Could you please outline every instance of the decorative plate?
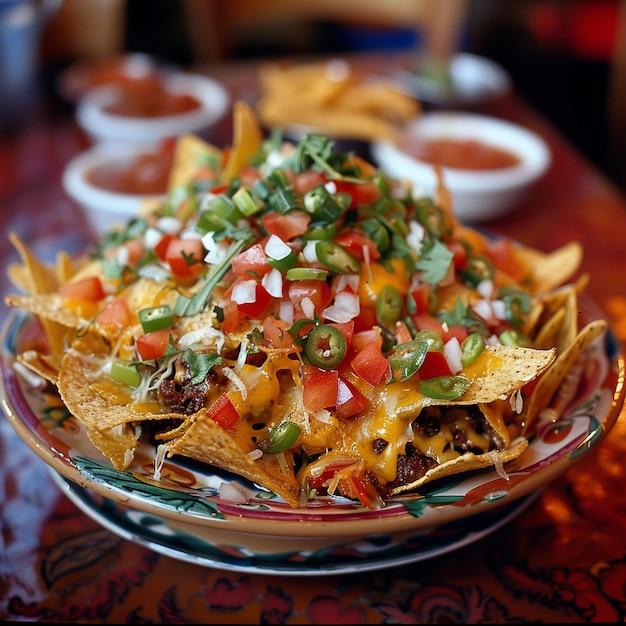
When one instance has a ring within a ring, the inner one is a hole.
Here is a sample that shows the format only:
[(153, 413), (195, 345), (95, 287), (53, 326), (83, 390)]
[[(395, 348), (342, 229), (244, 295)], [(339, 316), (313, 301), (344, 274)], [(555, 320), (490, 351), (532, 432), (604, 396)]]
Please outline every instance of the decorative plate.
[[(7, 417), (20, 437), (54, 470), (77, 486), (63, 490), (105, 525), (134, 539), (190, 559), (218, 566), (262, 567), (261, 563), (270, 563), (274, 570), (293, 568), (298, 572), (338, 571), (332, 567), (354, 567), (354, 562), (379, 567), (425, 558), (471, 541), (476, 528), (494, 528), (497, 518), (508, 519), (517, 509), (513, 503), (532, 494), (567, 471), (603, 439), (616, 420), (623, 403), (625, 367), (620, 345), (611, 329), (588, 348), (584, 392), (557, 422), (540, 424), (526, 451), (503, 470), (490, 469), (456, 475), (433, 483), (419, 495), (400, 495), (380, 510), (369, 510), (347, 499), (330, 497), (313, 501), (305, 508), (294, 509), (272, 493), (207, 465), (184, 459), (167, 459), (157, 481), (153, 476), (155, 449), (146, 444), (139, 448), (133, 465), (126, 471), (117, 471), (89, 441), (79, 421), (68, 412), (54, 387), (26, 370), (15, 360), (22, 347), (41, 335), (37, 320), (20, 312), (10, 315), (2, 334), (0, 401)], [(236, 483), (250, 498), (244, 503), (225, 500), (219, 487), (224, 483)], [(593, 319), (603, 315), (587, 298), (581, 302), (585, 313)], [(163, 533), (178, 537), (179, 532), (193, 538), (194, 552), (185, 541), (164, 541)], [(437, 543), (440, 537), (451, 532), (454, 538)], [(488, 514), (486, 520), (473, 525), (482, 514)], [(162, 533), (147, 533), (161, 525)]]

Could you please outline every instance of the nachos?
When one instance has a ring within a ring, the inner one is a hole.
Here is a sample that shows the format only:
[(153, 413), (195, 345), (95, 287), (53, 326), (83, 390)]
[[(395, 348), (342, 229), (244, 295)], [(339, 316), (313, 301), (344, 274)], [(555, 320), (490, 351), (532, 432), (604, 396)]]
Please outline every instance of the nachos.
[(409, 185), (390, 179), (356, 154), (335, 152), (332, 140), (309, 134), (296, 144), (284, 142), (278, 132), (264, 138), (249, 106), (235, 103), (233, 145), (222, 151), (190, 135), (179, 139), (167, 200), (149, 206), (133, 220), (104, 236), (91, 257), (72, 262), (62, 255), (54, 268), (43, 264), (13, 235), (23, 262), (10, 268), (11, 278), (26, 293), (6, 297), (7, 304), (29, 311), (41, 319), (48, 343), (17, 358), (56, 386), (67, 408), (83, 423), (92, 442), (117, 469), (130, 468), (139, 443), (147, 438), (157, 446), (157, 465), (172, 456), (204, 462), (250, 480), (297, 507), (316, 497), (341, 496), (378, 508), (395, 494), (418, 491), (425, 483), (459, 472), (503, 465), (523, 453), (539, 413), (553, 402), (563, 378), (589, 342), (604, 331), (604, 322), (579, 323), (577, 301), (587, 279), (571, 283), (583, 255), (577, 242), (547, 254), (475, 230), (457, 221), (443, 184), (437, 198), (416, 197)]

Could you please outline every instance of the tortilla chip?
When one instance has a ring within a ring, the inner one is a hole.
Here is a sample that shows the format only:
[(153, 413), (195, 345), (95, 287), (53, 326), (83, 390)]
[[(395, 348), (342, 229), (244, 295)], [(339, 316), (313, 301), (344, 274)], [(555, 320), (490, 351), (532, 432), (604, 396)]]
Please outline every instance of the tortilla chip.
[(523, 433), (527, 433), (541, 410), (549, 406), (552, 399), (568, 373), (578, 359), (582, 352), (588, 348), (591, 343), (605, 333), (608, 325), (606, 321), (598, 319), (591, 322), (581, 329), (569, 347), (559, 353), (555, 362), (539, 379), (523, 412)]
[(391, 495), (395, 495), (419, 488), (432, 481), (454, 475), (501, 465), (511, 461), (519, 457), (529, 445), (528, 439), (519, 438), (508, 448), (501, 451), (491, 451), (487, 453), (478, 455), (469, 452), (429, 470), (421, 477), (412, 483), (403, 485), (394, 489)]
[(222, 151), (211, 144), (192, 134), (184, 134), (177, 141), (171, 170), (168, 181), (168, 192), (179, 186), (187, 183), (193, 179), (194, 175), (198, 170), (203, 161), (207, 159), (214, 159), (221, 164), (222, 155)]
[(86, 428), (89, 439), (117, 469), (126, 469), (132, 461), (133, 455), (141, 436), (141, 429), (136, 427), (141, 421), (181, 421), (185, 418), (179, 414), (152, 412), (148, 408), (142, 412), (135, 410), (129, 405), (128, 386), (116, 383), (105, 371), (104, 366), (108, 361), (109, 348), (104, 339), (94, 334), (90, 334), (78, 339), (69, 351), (64, 355), (58, 378), (58, 387), (61, 398), (68, 409)]
[(243, 101), (238, 101), (234, 104), (233, 113), (233, 123), (234, 139), (221, 175), (222, 182), (226, 184), (238, 176), (243, 168), (247, 165), (249, 160), (260, 148), (263, 136), (255, 114), (251, 107)]
[(251, 456), (248, 450), (243, 449), (229, 431), (221, 427), (202, 410), (193, 415), (183, 435), (162, 445), (166, 446), (168, 456), (180, 455), (205, 462), (244, 477), (278, 494), (293, 507), (298, 506), (300, 487), (295, 477), (292, 457), (290, 453), (266, 454), (259, 458)]
[(520, 247), (516, 253), (532, 268), (531, 287), (533, 293), (547, 293), (571, 279), (579, 268), (583, 257), (583, 248), (579, 242), (572, 241), (549, 253), (526, 247)]

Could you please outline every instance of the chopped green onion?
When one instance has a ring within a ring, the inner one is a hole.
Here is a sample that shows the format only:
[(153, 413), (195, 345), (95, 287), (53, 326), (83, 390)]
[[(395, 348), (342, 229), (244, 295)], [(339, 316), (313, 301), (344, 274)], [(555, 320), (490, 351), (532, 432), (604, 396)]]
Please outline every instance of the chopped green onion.
[(119, 361), (114, 361), (111, 365), (110, 375), (113, 380), (137, 388), (141, 382), (141, 374), (133, 364)]

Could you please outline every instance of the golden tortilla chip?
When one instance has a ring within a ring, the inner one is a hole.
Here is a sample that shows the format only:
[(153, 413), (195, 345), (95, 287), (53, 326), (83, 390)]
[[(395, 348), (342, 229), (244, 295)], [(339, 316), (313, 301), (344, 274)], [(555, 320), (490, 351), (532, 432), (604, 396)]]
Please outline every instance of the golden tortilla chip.
[(219, 164), (222, 158), (222, 151), (216, 147), (200, 138), (195, 135), (189, 134), (184, 134), (177, 141), (173, 162), (168, 181), (168, 191), (171, 191), (177, 187), (187, 183), (193, 179), (201, 164), (208, 159), (213, 159)]
[(547, 293), (571, 279), (579, 268), (583, 257), (583, 248), (579, 242), (572, 241), (549, 253), (526, 247), (520, 247), (516, 253), (532, 268), (531, 288), (533, 293)]
[(523, 412), (523, 433), (528, 432), (541, 410), (549, 406), (552, 399), (582, 353), (588, 348), (590, 344), (605, 333), (608, 325), (605, 320), (594, 320), (581, 329), (569, 347), (559, 353), (554, 363), (539, 379)]

